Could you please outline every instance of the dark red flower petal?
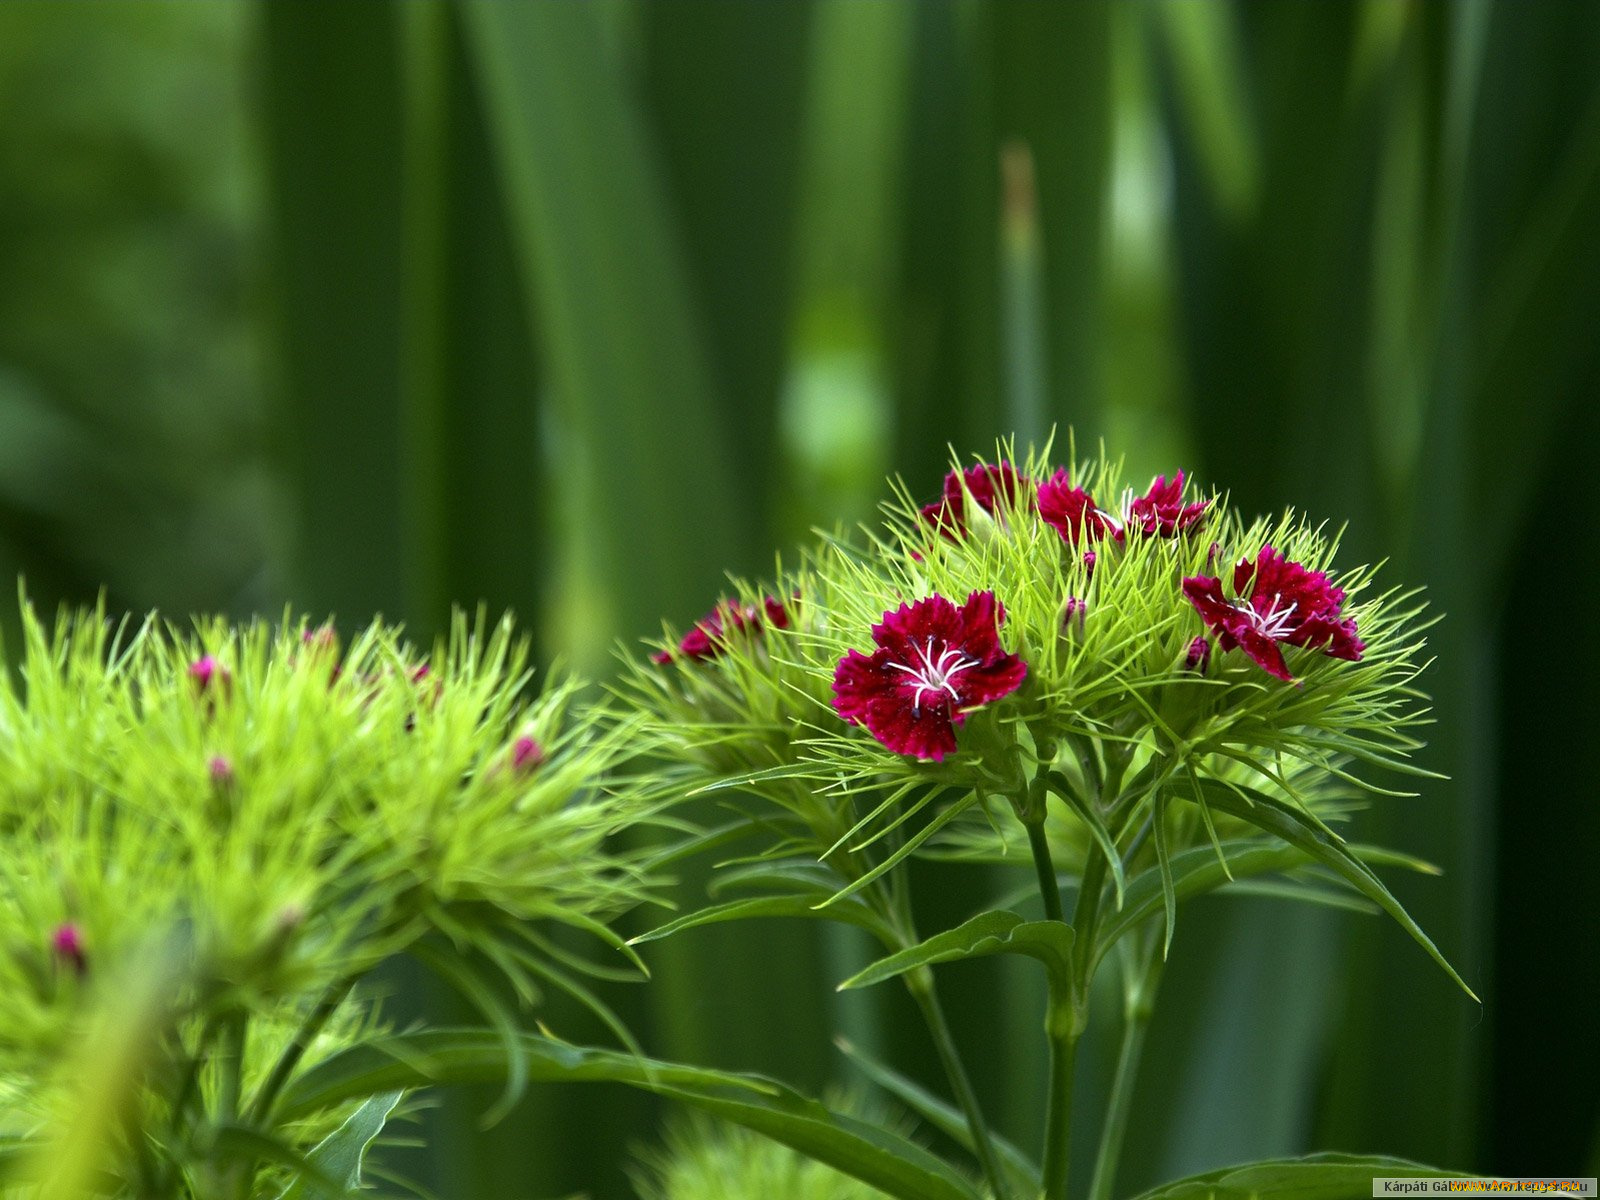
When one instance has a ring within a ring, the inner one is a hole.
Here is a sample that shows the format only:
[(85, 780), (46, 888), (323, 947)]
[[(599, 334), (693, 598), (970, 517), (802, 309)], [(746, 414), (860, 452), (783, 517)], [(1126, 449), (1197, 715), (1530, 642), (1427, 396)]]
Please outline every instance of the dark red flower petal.
[(846, 720), (865, 726), (876, 739), (894, 752), (939, 762), (957, 748), (955, 730), (970, 709), (996, 700), (1020, 688), (1028, 670), (1020, 657), (1004, 652), (997, 634), (1005, 612), (991, 592), (973, 592), (960, 607), (939, 594), (889, 610), (871, 630), (876, 649), (870, 656), (852, 649), (837, 666), (833, 685), (835, 710)]
[(717, 657), (728, 648), (730, 637), (741, 634), (760, 635), (766, 625), (782, 630), (791, 627), (788, 608), (775, 597), (765, 596), (759, 609), (755, 604), (739, 601), (722, 601), (680, 639), (677, 654), (667, 651), (657, 651), (650, 655), (651, 661), (658, 664), (668, 664), (678, 657), (699, 661)]
[(1003, 461), (997, 464), (981, 463), (961, 471), (951, 471), (945, 478), (940, 499), (920, 509), (923, 519), (933, 525), (945, 536), (952, 539), (967, 531), (966, 500), (968, 496), (983, 510), (991, 515), (997, 515), (997, 509), (1015, 507), (1019, 496), (1030, 510), (1036, 505), (1032, 482), (1022, 476), (1009, 462)]
[(1121, 541), (1123, 534), (1116, 520), (1100, 509), (1087, 491), (1072, 484), (1066, 469), (1059, 469), (1049, 480), (1038, 487), (1038, 509), (1041, 519), (1055, 529), (1067, 543), (1077, 546), (1085, 540), (1093, 542), (1109, 537)]
[(1265, 670), (1279, 678), (1292, 681), (1280, 648), (1284, 644), (1321, 651), (1330, 656), (1351, 661), (1359, 660), (1365, 648), (1358, 635), (1354, 620), (1340, 615), (1345, 592), (1331, 582), (1327, 575), (1281, 556), (1272, 546), (1264, 546), (1254, 560), (1244, 559), (1236, 564), (1232, 579), (1238, 600), (1226, 601), (1218, 579), (1201, 576), (1183, 580), (1184, 593), (1226, 651), (1238, 646)]
[(1166, 476), (1157, 476), (1144, 496), (1132, 500), (1127, 507), (1126, 524), (1148, 536), (1174, 537), (1198, 525), (1203, 520), (1210, 500), (1201, 500), (1185, 505), (1182, 500), (1184, 474), (1180, 469), (1170, 482)]

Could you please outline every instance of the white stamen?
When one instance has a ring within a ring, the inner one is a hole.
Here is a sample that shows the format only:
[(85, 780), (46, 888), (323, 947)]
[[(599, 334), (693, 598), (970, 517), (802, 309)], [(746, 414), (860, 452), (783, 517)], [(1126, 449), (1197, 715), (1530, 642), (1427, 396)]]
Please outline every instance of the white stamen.
[(959, 696), (951, 681), (961, 672), (979, 665), (977, 660), (948, 645), (935, 657), (933, 653), (933, 639), (930, 635), (921, 646), (912, 643), (922, 660), (922, 668), (893, 662), (888, 665), (909, 675), (914, 689), (913, 702), (913, 715), (920, 715), (921, 698), (924, 692), (946, 692), (952, 700), (958, 700)]

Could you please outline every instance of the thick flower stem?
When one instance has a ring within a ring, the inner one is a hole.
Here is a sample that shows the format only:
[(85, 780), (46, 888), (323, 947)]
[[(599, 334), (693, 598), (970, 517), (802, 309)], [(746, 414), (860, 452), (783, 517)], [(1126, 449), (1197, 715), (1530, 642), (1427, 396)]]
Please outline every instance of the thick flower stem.
[(1026, 825), (1046, 918), (1062, 922), (1065, 918), (1059, 888), (1042, 819), (1037, 822), (1030, 822)]
[(1046, 1113), (1046, 1135), (1042, 1173), (1042, 1194), (1045, 1200), (1065, 1200), (1067, 1193), (1075, 1051), (1078, 1038), (1076, 1020), (1070, 1006), (1053, 1006), (1047, 1024), (1050, 1046), (1049, 1090)]
[(1089, 1200), (1110, 1200), (1127, 1124), (1143, 1044), (1152, 1014), (1164, 960), (1159, 954), (1150, 953), (1140, 977), (1131, 984), (1126, 1003), (1121, 1043), (1105, 1120), (1097, 1153)]
[(950, 1085), (963, 1112), (972, 1135), (974, 1151), (984, 1175), (998, 1200), (1008, 1200), (1009, 1195), (976, 1094), (960, 1056), (932, 983), (931, 972), (912, 972), (906, 978), (908, 989), (918, 1005)]

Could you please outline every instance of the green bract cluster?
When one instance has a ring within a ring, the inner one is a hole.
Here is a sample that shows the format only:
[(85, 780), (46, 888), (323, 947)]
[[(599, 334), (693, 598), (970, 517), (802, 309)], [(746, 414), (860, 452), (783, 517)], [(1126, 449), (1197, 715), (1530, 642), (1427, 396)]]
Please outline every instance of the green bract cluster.
[[(489, 1008), (498, 1003), (494, 975), (531, 1000), (546, 983), (572, 988), (571, 955), (548, 944), (543, 921), (576, 925), (617, 946), (604, 921), (637, 900), (644, 885), (635, 865), (607, 851), (606, 837), (623, 822), (617, 805), (599, 787), (619, 750), (619, 731), (572, 707), (576, 684), (558, 681), (529, 699), (525, 649), (507, 623), (471, 628), (464, 619), (425, 657), (392, 629), (374, 624), (343, 648), (330, 630), (293, 623), (113, 626), (100, 611), (64, 617), (50, 631), (25, 608), (21, 665), (0, 682), (0, 981), (0, 1135), (43, 1138), (91, 1104), (82, 1056), (132, 1014), (146, 1023), (133, 1038), (110, 1138), (132, 1129), (156, 1131), (122, 1145), (114, 1170), (154, 1195), (201, 1168), (184, 1158), (238, 1125), (262, 1136), (291, 1076), (371, 1026), (364, 1004), (345, 1002), (355, 984), (385, 958), (413, 953)], [(345, 1114), (300, 1113), (287, 1146), (309, 1147)]]

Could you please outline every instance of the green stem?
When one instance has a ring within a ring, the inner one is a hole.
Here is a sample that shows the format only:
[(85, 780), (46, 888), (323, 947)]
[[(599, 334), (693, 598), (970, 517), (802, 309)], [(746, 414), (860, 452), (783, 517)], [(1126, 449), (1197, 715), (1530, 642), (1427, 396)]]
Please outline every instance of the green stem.
[(265, 1126), (270, 1119), (278, 1097), (315, 1039), (344, 1001), (357, 981), (358, 976), (353, 975), (331, 984), (317, 1005), (307, 1016), (275, 1064), (269, 1076), (256, 1095), (251, 1111), (254, 1121)]
[(1105, 1120), (1098, 1149), (1088, 1200), (1110, 1200), (1116, 1172), (1119, 1164), (1142, 1048), (1153, 1010), (1164, 961), (1159, 953), (1149, 953), (1146, 959), (1142, 973), (1130, 988), (1125, 1009), (1121, 1044)]
[(220, 1044), (217, 1057), (219, 1072), (217, 1111), (222, 1120), (232, 1120), (239, 1115), (244, 1050), (247, 1022), (245, 1013), (241, 1011), (227, 1014), (220, 1022)]
[(1027, 823), (1029, 840), (1046, 917), (1051, 920), (1065, 921), (1059, 888), (1042, 817), (1040, 821)]
[(919, 973), (914, 972), (906, 977), (906, 983), (922, 1014), (950, 1085), (965, 1116), (973, 1141), (974, 1151), (984, 1175), (998, 1200), (1007, 1200), (1009, 1195), (975, 1091), (960, 1056), (933, 984), (930, 970)]
[(1050, 1045), (1050, 1071), (1043, 1164), (1043, 1200), (1066, 1200), (1071, 1126), (1071, 1106), (1076, 1045), (1086, 1025), (1089, 975), (1093, 968), (1093, 945), (1100, 901), (1107, 869), (1106, 859), (1096, 846), (1089, 849), (1073, 915), (1075, 971), (1071, 996), (1053, 996), (1045, 1027)]
[(1071, 1004), (1053, 1004), (1047, 1025), (1050, 1047), (1049, 1089), (1046, 1113), (1046, 1135), (1042, 1173), (1043, 1200), (1065, 1200), (1067, 1192), (1075, 1050), (1079, 1034)]

